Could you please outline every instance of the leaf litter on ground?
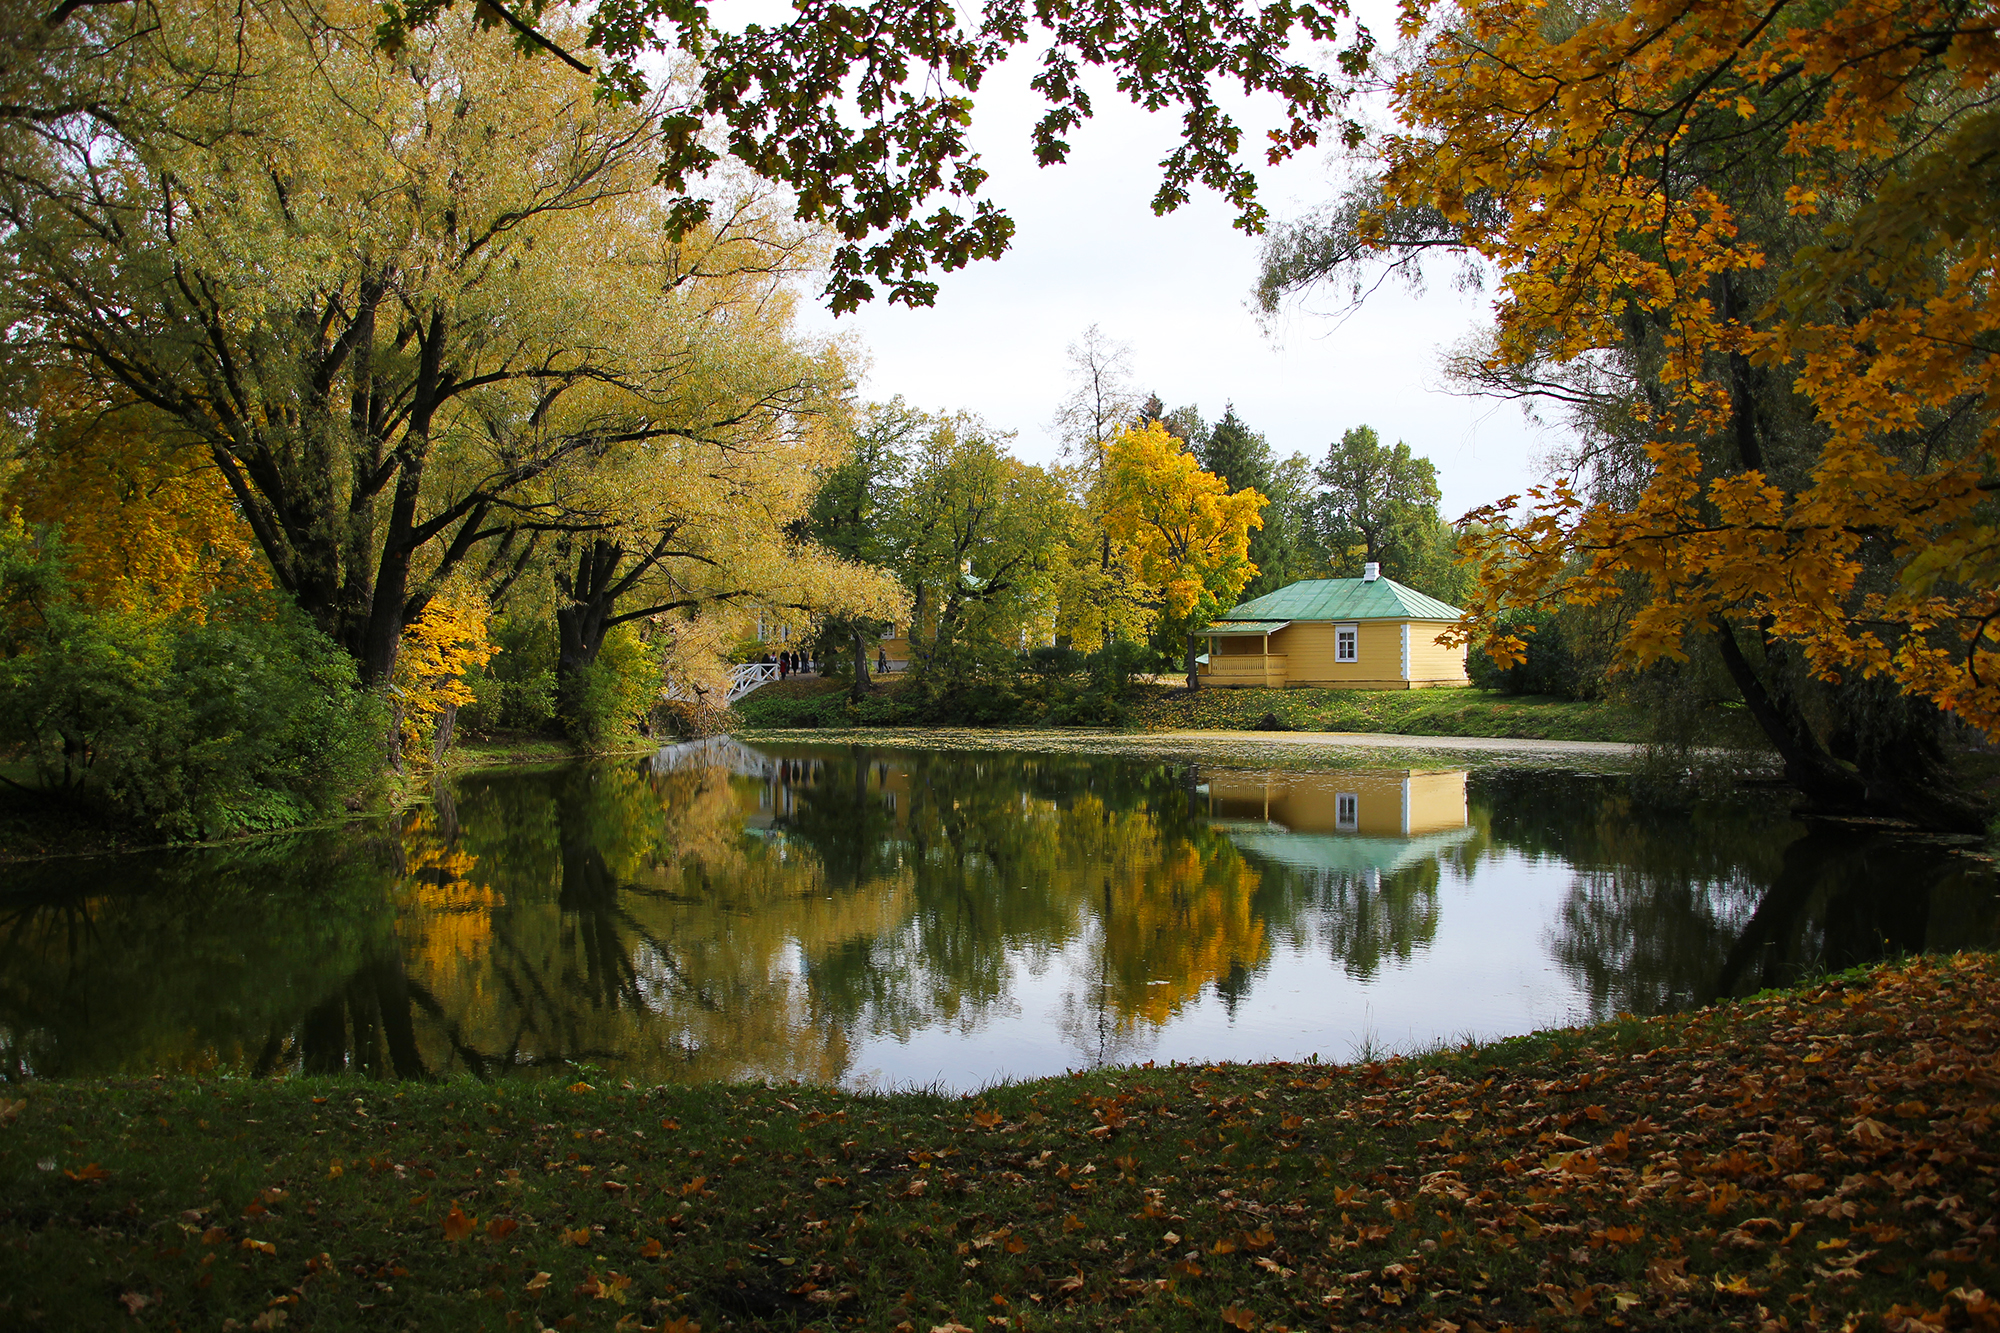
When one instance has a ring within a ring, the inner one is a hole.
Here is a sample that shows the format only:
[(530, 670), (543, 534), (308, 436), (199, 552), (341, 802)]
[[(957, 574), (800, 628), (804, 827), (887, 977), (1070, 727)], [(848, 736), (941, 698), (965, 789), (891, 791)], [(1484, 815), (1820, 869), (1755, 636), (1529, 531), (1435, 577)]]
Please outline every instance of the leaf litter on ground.
[(104, 1080), (21, 1084), (0, 1134), (0, 1326), (27, 1328), (875, 1329), (903, 1333), (959, 1328), (1420, 1329), (1443, 1333), (1529, 1329), (1945, 1330), (2000, 1327), (1992, 1285), (2000, 1220), (1993, 1133), (2000, 1068), (2000, 963), (1970, 954), (1882, 967), (1689, 1015), (1634, 1019), (1363, 1065), (1189, 1065), (1094, 1071), (952, 1097), (921, 1092), (854, 1094), (807, 1086), (615, 1087), (608, 1081), (390, 1084), (344, 1080)]

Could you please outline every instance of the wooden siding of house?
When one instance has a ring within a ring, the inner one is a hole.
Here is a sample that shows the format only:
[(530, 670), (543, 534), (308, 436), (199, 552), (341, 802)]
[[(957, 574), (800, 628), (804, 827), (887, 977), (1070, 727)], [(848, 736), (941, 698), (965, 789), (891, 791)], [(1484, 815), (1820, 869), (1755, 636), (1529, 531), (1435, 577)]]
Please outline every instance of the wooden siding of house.
[[(1448, 626), (1439, 622), (1368, 620), (1353, 622), (1296, 622), (1269, 636), (1269, 656), (1263, 655), (1264, 636), (1220, 636), (1209, 641), (1209, 662), (1202, 672), (1205, 683), (1221, 687), (1294, 685), (1386, 690), (1469, 685), (1465, 647), (1448, 647), (1436, 641)], [(1341, 624), (1354, 624), (1358, 631), (1356, 662), (1337, 661), (1336, 630)], [(1405, 631), (1407, 626), (1407, 675)]]
[(1410, 684), (1412, 688), (1431, 686), (1464, 686), (1470, 684), (1466, 647), (1441, 645), (1437, 640), (1450, 626), (1432, 622), (1408, 622), (1410, 634)]
[[(1362, 621), (1358, 622), (1296, 622), (1272, 636), (1272, 649), (1289, 657), (1286, 684), (1363, 689), (1407, 689), (1401, 670), (1401, 621)], [(1336, 659), (1336, 625), (1355, 624), (1358, 628), (1357, 661), (1341, 662)]]

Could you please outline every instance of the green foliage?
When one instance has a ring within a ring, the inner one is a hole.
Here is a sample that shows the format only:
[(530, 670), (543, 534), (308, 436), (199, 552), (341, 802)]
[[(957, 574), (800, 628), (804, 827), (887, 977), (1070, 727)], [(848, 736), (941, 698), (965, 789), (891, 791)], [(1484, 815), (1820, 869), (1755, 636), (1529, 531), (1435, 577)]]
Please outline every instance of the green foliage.
[(595, 661), (564, 679), (559, 702), (561, 722), (571, 738), (586, 749), (603, 750), (637, 740), (641, 720), (648, 716), (660, 690), (660, 667), (657, 655), (628, 624), (609, 631)]
[(0, 661), (0, 744), (21, 747), (41, 788), (103, 809), (112, 816), (180, 839), (284, 827), (313, 818), (368, 783), (379, 764), (385, 719), (378, 701), (358, 689), (355, 663), (292, 608), (271, 598), (213, 605), (206, 620), (183, 614), (161, 617), (91, 608), (72, 598), (63, 577), (61, 549), (50, 542), (32, 546), (17, 529), (0, 538), (0, 604), (7, 608), (6, 658)]
[[(904, 0), (825, 12), (813, 9), (747, 30), (711, 22), (707, 7), (645, 0), (595, 11), (584, 43), (606, 59), (598, 73), (602, 94), (617, 102), (646, 99), (646, 66), (665, 45), (681, 53), (668, 59), (693, 86), (673, 95), (679, 111), (666, 121), (660, 181), (673, 200), (671, 221), (680, 233), (711, 217), (712, 199), (699, 188), (727, 145), (739, 163), (795, 198), (798, 213), (839, 239), (829, 256), (826, 298), (837, 315), (874, 298), (880, 281), (890, 302), (931, 305), (938, 285), (924, 275), (1004, 253), (1015, 223), (989, 200), (931, 207), (937, 196), (976, 196), (986, 177), (967, 136), (975, 92), (990, 69), (1018, 46), (1031, 48), (1017, 58), (1046, 70), (1034, 83), (1045, 104), (1031, 134), (1037, 162), (1047, 166), (1067, 159), (1071, 134), (1092, 112), (1082, 67), (1109, 67), (1135, 105), (1181, 110), (1182, 137), (1162, 161), (1163, 177), (1152, 201), (1156, 213), (1172, 212), (1200, 183), (1227, 199), (1244, 231), (1260, 230), (1265, 217), (1253, 171), (1241, 159), (1242, 129), (1213, 89), (1231, 83), (1284, 103), (1269, 151), (1279, 156), (1317, 141), (1323, 123), (1337, 121), (1350, 143), (1362, 132), (1342, 111), (1338, 75), (1292, 58), (1292, 41), (1335, 42), (1346, 10), (1283, 3), (1114, 4), (1029, 10), (1005, 5), (962, 12)], [(392, 52), (452, 7), (456, 0), (390, 0), (377, 34)], [(474, 14), (507, 13), (523, 53), (561, 49), (506, 11), (477, 8)], [(1357, 30), (1339, 58), (1349, 76), (1363, 70), (1374, 39)], [(858, 95), (859, 116), (844, 111)]]
[(1440, 497), (1435, 465), (1402, 442), (1386, 447), (1371, 426), (1350, 428), (1332, 447), (1314, 475), (1323, 489), (1316, 500), (1317, 535), (1335, 567), (1335, 576), (1354, 577), (1362, 571), (1351, 566), (1363, 561), (1380, 563), (1382, 575), (1450, 602), (1463, 588), (1452, 562), (1453, 533), (1438, 513)]
[(1024, 669), (1038, 677), (1049, 679), (1076, 674), (1084, 668), (1087, 656), (1072, 647), (1057, 645), (1033, 648), (1024, 656)]
[(492, 638), (499, 651), (487, 663), (467, 673), (466, 681), (475, 695), (474, 702), (461, 708), (457, 726), (473, 735), (497, 731), (548, 732), (558, 727), (556, 672), (558, 644), (554, 623), (545, 613), (501, 617), (495, 624)]
[(1567, 643), (1560, 613), (1544, 609), (1510, 613), (1502, 618), (1503, 625), (1516, 634), (1526, 630), (1527, 655), (1523, 661), (1506, 667), (1498, 666), (1482, 646), (1468, 652), (1467, 672), (1474, 687), (1516, 695), (1542, 695), (1567, 699), (1592, 698), (1600, 692), (1601, 679), (1589, 679), (1583, 674)]

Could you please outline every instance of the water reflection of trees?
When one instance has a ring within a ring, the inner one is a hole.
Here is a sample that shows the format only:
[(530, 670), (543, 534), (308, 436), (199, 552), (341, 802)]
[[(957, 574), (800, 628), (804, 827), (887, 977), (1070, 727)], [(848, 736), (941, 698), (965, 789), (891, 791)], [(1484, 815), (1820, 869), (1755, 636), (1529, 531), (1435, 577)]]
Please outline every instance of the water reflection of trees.
[[(786, 834), (832, 867), (856, 862), (855, 832), (878, 820), (866, 839), (897, 859), (910, 895), (911, 913), (903, 927), (808, 961), (816, 1018), (902, 1039), (930, 1024), (970, 1028), (995, 1008), (1007, 1008), (1016, 967), (1042, 971), (1064, 952), (1076, 960), (1063, 1001), (1065, 1037), (1089, 1060), (1115, 1059), (1212, 984), (1262, 962), (1266, 946), (1250, 902), (1258, 879), (1228, 842), (1195, 820), (1182, 769), (1071, 757), (916, 753), (889, 765), (865, 757), (824, 759), (826, 777), (799, 798)], [(860, 779), (872, 770), (878, 790), (871, 798)], [(893, 827), (879, 820), (894, 805)]]
[(1995, 908), (1984, 887), (1912, 892), (1912, 855), (1872, 841), (1803, 840), (1778, 812), (1743, 807), (1664, 817), (1631, 807), (1620, 782), (1540, 772), (1475, 777), (1468, 828), (1376, 847), (1332, 837), (1304, 852), (1271, 822), (1217, 823), (1190, 767), (1083, 756), (810, 749), (774, 757), (727, 745), (676, 762), (472, 775), (372, 834), (285, 838), (234, 850), (120, 861), (115, 886), (21, 876), (0, 908), (0, 1076), (225, 1067), (252, 1072), (356, 1070), (390, 1078), (595, 1063), (639, 1079), (842, 1078), (862, 1041), (978, 1027), (1013, 1010), (1022, 974), (1056, 977), (1059, 1036), (1087, 1062), (1137, 1057), (1160, 1027), (1211, 995), (1233, 1014), (1280, 948), (1319, 952), (1361, 981), (1412, 961), (1438, 936), (1445, 886), (1521, 857), (1570, 866), (1574, 882), (1546, 939), (1595, 1012), (1653, 1011), (1902, 948), (1993, 937)]
[(1807, 834), (1765, 795), (1709, 804), (1697, 811), (1661, 811), (1634, 805), (1622, 780), (1557, 774), (1498, 773), (1481, 780), (1480, 800), (1492, 807), (1496, 840), (1529, 855), (1555, 858), (1574, 868), (1573, 884), (1546, 938), (1554, 958), (1582, 987), (1592, 1016), (1657, 1013), (1795, 980), (1814, 970), (1840, 968), (1897, 952), (1991, 940), (1992, 921), (1955, 920), (1944, 932), (1931, 930), (1932, 903), (1966, 899), (1966, 878), (1941, 850), (1885, 837), (1826, 831)]
[(1547, 774), (1497, 774), (1480, 794), (1492, 804), (1496, 837), (1523, 854), (1554, 859), (1573, 867), (1575, 880), (1548, 933), (1549, 948), (1558, 964), (1581, 986), (1592, 1014), (1657, 1013), (1685, 1005), (1710, 989), (1720, 962), (1753, 914), (1797, 830), (1764, 800), (1706, 809), (1698, 821), (1683, 813), (1636, 806), (1621, 779)]
[(274, 1068), (297, 1055), (298, 1015), (317, 998), (336, 991), (393, 942), (395, 918), (385, 883), (393, 852), (385, 838), (313, 835), (263, 839), (242, 847), (10, 866), (8, 892), (0, 901), (0, 1077), (81, 1076), (104, 1073)]

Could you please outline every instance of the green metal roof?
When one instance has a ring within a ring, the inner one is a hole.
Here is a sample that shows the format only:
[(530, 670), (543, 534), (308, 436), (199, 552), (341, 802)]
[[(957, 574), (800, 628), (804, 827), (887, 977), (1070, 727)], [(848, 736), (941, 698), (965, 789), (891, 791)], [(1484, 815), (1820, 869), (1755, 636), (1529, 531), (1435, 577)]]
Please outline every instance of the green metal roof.
[(1228, 609), (1224, 621), (1278, 620), (1329, 621), (1384, 619), (1441, 621), (1459, 619), (1461, 610), (1384, 577), (1369, 582), (1358, 578), (1300, 581)]
[(1274, 633), (1290, 624), (1289, 620), (1232, 620), (1213, 621), (1200, 633), (1217, 636), (1232, 635), (1258, 635)]

